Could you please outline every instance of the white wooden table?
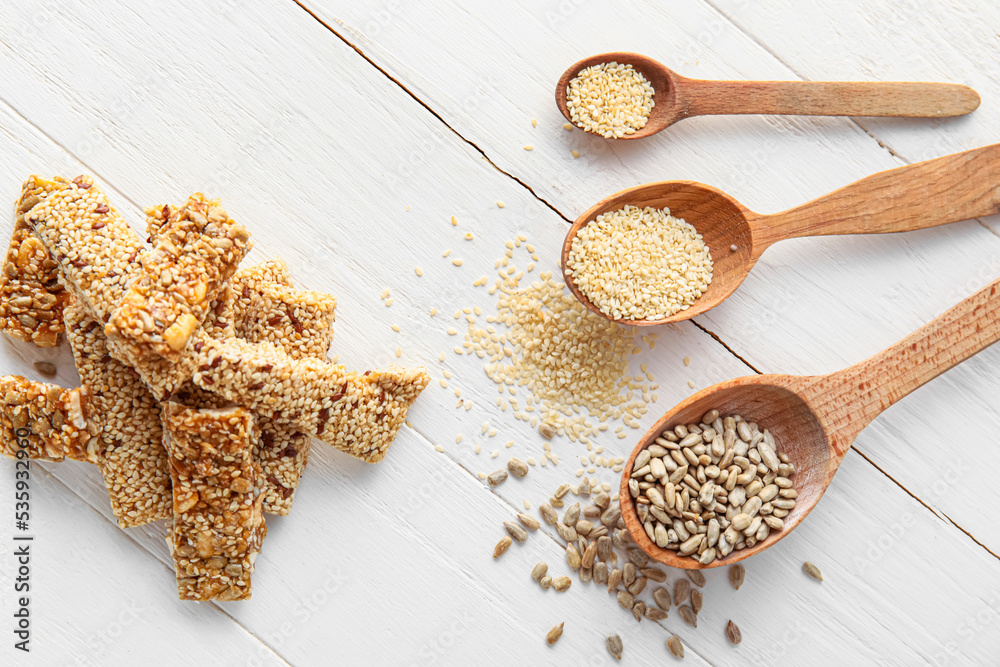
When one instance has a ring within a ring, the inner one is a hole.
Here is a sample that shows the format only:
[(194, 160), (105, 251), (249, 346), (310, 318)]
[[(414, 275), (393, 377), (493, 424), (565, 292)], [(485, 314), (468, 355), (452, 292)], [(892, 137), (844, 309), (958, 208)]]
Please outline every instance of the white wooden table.
[[(541, 591), (527, 576), (536, 560), (566, 569), (556, 540), (538, 534), (494, 562), (489, 555), (507, 520), (529, 500), (534, 512), (560, 482), (573, 481), (584, 446), (558, 438), (553, 446), (563, 461), (491, 490), (476, 475), (497, 468), (510, 456), (540, 456), (538, 432), (495, 408), (496, 391), (475, 357), (437, 356), (455, 344), (445, 332), (455, 308), (496, 303), (473, 279), (491, 271), (505, 241), (522, 232), (539, 248), (539, 269), (554, 269), (566, 223), (603, 195), (637, 183), (681, 177), (720, 186), (756, 211), (780, 211), (880, 170), (1000, 140), (1000, 9), (991, 0), (691, 1), (652, 2), (429, 0), (176, 0), (160, 2), (20, 0), (4, 3), (0, 25), (0, 199), (11, 206), (26, 175), (93, 173), (138, 228), (142, 206), (206, 190), (252, 230), (256, 258), (283, 255), (300, 286), (332, 292), (339, 300), (335, 353), (351, 367), (371, 367), (397, 361), (428, 366), (434, 378), (384, 462), (372, 468), (317, 444), (290, 517), (271, 518), (249, 603), (179, 603), (163, 524), (122, 532), (114, 523), (97, 469), (73, 462), (36, 466), (33, 479), (32, 654), (13, 650), (12, 464), (0, 469), (1, 665), (610, 664), (602, 638), (620, 632), (628, 664), (670, 664), (664, 641), (672, 632), (684, 639), (688, 664), (997, 664), (1000, 659), (1000, 523), (996, 519), (1000, 348), (986, 351), (893, 407), (862, 434), (818, 510), (782, 544), (747, 562), (747, 583), (737, 594), (719, 570), (710, 573), (698, 630), (684, 625), (675, 612), (664, 623), (635, 623), (610, 596), (578, 582), (565, 594)], [(1000, 219), (994, 217), (903, 235), (790, 241), (771, 249), (736, 296), (697, 322), (661, 328), (656, 349), (641, 354), (661, 385), (658, 404), (627, 439), (596, 439), (608, 453), (624, 455), (661, 412), (696, 388), (751, 372), (824, 373), (858, 361), (893, 342), (1000, 275)], [(754, 117), (693, 119), (645, 141), (618, 144), (564, 129), (552, 98), (554, 81), (567, 65), (587, 55), (618, 49), (649, 54), (688, 77), (744, 79), (939, 80), (970, 84), (982, 94), (982, 108), (969, 117), (941, 121)], [(78, 383), (68, 349), (43, 350), (1, 339), (0, 372), (35, 376), (33, 360), (54, 360), (63, 385)], [(730, 617), (742, 627), (744, 642), (734, 649), (723, 634)], [(562, 620), (567, 630), (555, 649), (544, 645), (545, 631)], [(817, 562), (827, 578), (821, 585), (801, 574), (803, 560)], [(440, 257), (446, 247), (465, 260), (461, 269)], [(475, 407), (455, 410), (455, 386)], [(444, 367), (455, 373), (448, 390), (437, 386)], [(501, 432), (493, 439), (479, 434), (486, 419)], [(379, 300), (387, 286), (395, 299), (390, 309)]]

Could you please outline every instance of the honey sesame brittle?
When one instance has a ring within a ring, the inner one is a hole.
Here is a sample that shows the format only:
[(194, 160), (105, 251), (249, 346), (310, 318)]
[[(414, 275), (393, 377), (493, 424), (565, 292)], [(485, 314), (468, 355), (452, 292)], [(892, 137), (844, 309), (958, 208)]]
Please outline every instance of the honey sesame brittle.
[(123, 529), (171, 517), (172, 503), (168, 458), (163, 443), (160, 408), (155, 398), (133, 369), (110, 356), (103, 328), (78, 301), (67, 305), (64, 312), (66, 332), (83, 386), (89, 388), (95, 421), (99, 424), (101, 441), (98, 447), (96, 462), (102, 473), (115, 517)]
[(278, 424), (289, 425), (369, 463), (381, 460), (403, 422), (408, 408), (430, 381), (425, 369), (392, 367), (360, 374), (315, 358), (293, 359), (278, 347), (264, 342), (253, 344), (237, 339), (210, 341), (204, 347), (205, 362), (192, 377), (195, 384), (223, 396)]
[(249, 234), (243, 226), (232, 220), (216, 200), (209, 200), (201, 193), (195, 193), (180, 208), (172, 209), (168, 206), (147, 210), (147, 218), (159, 222), (148, 226), (155, 232), (153, 249), (141, 257), (141, 269), (107, 323), (106, 332), (110, 338), (121, 339), (128, 358), (134, 365), (144, 358), (161, 357), (174, 363), (180, 360), (194, 334), (211, 310), (212, 304), (251, 247)]
[(21, 376), (0, 376), (0, 453), (15, 459), (19, 449), (27, 451), (27, 458), (61, 462), (66, 457), (74, 460), (96, 462), (97, 453), (98, 431), (90, 402), (91, 397), (87, 388), (66, 389), (47, 383), (31, 381)]
[(25, 219), (25, 214), (51, 192), (66, 183), (66, 179), (58, 178), (48, 181), (32, 176), (22, 185), (22, 192), (15, 206), (15, 225), (0, 278), (0, 329), (12, 337), (42, 347), (56, 347), (63, 329), (62, 310), (68, 294), (58, 280), (57, 265)]
[(179, 597), (184, 600), (242, 600), (250, 598), (254, 564), (267, 531), (261, 509), (262, 497), (257, 493), (259, 469), (252, 456), (253, 445), (260, 435), (250, 411), (240, 407), (196, 409), (172, 401), (164, 404), (163, 415), (165, 441), (170, 457), (174, 512), (171, 546), (176, 568)]

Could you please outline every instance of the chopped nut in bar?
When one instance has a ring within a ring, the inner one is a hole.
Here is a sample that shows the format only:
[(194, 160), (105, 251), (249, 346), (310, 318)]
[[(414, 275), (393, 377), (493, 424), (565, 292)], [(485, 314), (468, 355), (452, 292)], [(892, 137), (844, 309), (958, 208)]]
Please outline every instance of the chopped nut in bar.
[(201, 193), (195, 193), (180, 208), (172, 209), (168, 206), (147, 210), (147, 219), (159, 220), (153, 249), (142, 256), (140, 271), (107, 324), (106, 333), (111, 338), (122, 339), (130, 361), (134, 364), (143, 359), (157, 356), (175, 362), (181, 359), (188, 344), (211, 310), (212, 304), (251, 247), (249, 234), (245, 228), (230, 218), (217, 200), (209, 200)]
[(171, 401), (165, 404), (163, 411), (165, 441), (170, 457), (170, 467), (173, 486), (174, 517), (171, 543), (176, 569), (179, 597), (184, 600), (243, 600), (251, 597), (251, 577), (257, 555), (267, 531), (261, 508), (262, 498), (257, 490), (259, 469), (252, 456), (253, 444), (260, 436), (251, 413), (242, 407), (197, 409)]

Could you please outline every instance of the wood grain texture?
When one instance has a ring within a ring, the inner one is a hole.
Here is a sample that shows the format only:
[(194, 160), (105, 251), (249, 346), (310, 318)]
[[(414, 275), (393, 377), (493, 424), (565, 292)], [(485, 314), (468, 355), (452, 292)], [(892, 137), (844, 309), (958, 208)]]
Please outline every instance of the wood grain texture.
[[(534, 588), (527, 574), (538, 559), (561, 564), (561, 552), (547, 530), (494, 564), (488, 555), (513, 511), (529, 499), (534, 509), (562, 481), (573, 481), (583, 447), (558, 440), (561, 466), (533, 467), (525, 480), (511, 480), (491, 493), (473, 474), (498, 468), (508, 455), (538, 456), (543, 442), (535, 430), (492, 407), (498, 394), (474, 356), (437, 358), (456, 344), (445, 332), (453, 307), (495, 304), (472, 280), (489, 271), (513, 235), (526, 232), (554, 271), (566, 221), (485, 160), (481, 148), (501, 169), (514, 172), (570, 219), (608, 191), (667, 177), (715, 182), (760, 210), (781, 210), (898, 162), (848, 120), (696, 119), (624, 153), (606, 151), (579, 132), (565, 132), (551, 98), (552, 82), (564, 64), (586, 53), (626, 46), (650, 54), (667, 42), (687, 51), (721, 18), (704, 4), (657, 10), (663, 21), (595, 21), (599, 8), (579, 5), (550, 23), (559, 3), (519, 6), (363, 2), (337, 5), (337, 13), (354, 15), (367, 54), (373, 45), (417, 79), (398, 77), (432, 110), (476, 144), (467, 144), (418, 103), (292, 3), (174, 4), (135, 12), (124, 4), (105, 0), (94, 7), (14, 4), (0, 28), (0, 78), (6, 103), (0, 170), (10, 201), (29, 172), (96, 172), (125, 212), (202, 188), (219, 196), (256, 237), (255, 259), (279, 253), (290, 261), (297, 285), (334, 292), (340, 305), (334, 353), (351, 365), (391, 362), (399, 345), (403, 360), (453, 372), (449, 388), (429, 388), (385, 463), (370, 468), (317, 446), (292, 516), (270, 523), (251, 603), (225, 607), (259, 642), (249, 665), (274, 651), (293, 665), (330, 660), (462, 664), (489, 654), (506, 663), (585, 662), (605, 655), (600, 639), (613, 630), (624, 637), (628, 659), (640, 665), (664, 659), (667, 630), (680, 634), (693, 664), (775, 660), (803, 663), (834, 655), (853, 661), (987, 663), (1000, 648), (989, 624), (1000, 610), (993, 558), (952, 524), (931, 512), (860, 457), (847, 457), (838, 480), (811, 518), (780, 546), (753, 559), (747, 584), (738, 594), (713, 572), (698, 631), (670, 618), (663, 626), (636, 624), (609, 597), (577, 582), (563, 597)], [(832, 248), (807, 244), (765, 258), (751, 307), (766, 299), (777, 307), (727, 344), (743, 343), (774, 366), (845, 365), (881, 337), (926, 320), (978, 275), (995, 250), (972, 222), (955, 235), (909, 238), (902, 246), (864, 242), (838, 261), (823, 265)], [(961, 461), (930, 457), (920, 433), (966, 407), (985, 416), (955, 425), (964, 442), (975, 445), (990, 414), (991, 374), (967, 369), (978, 357), (907, 400), (920, 407), (877, 421), (865, 435), (911, 448), (924, 499), (935, 507), (969, 505), (966, 516), (982, 517), (963, 490), (964, 480), (982, 473)], [(657, 410), (688, 396), (687, 380), (701, 387), (746, 373), (749, 369), (692, 323), (662, 327), (657, 347), (636, 357), (662, 380)], [(789, 78), (789, 70), (723, 21), (716, 55), (678, 69), (707, 78)], [(92, 470), (73, 465), (48, 468), (78, 496), (108, 516), (106, 494)], [(736, 654), (721, 630), (749, 598), (769, 611), (737, 618), (745, 636)], [(30, 362), (43, 352), (4, 342), (3, 371), (31, 373)], [(790, 303), (783, 276), (811, 300), (832, 277), (850, 276), (829, 302)], [(162, 525), (124, 534), (166, 564)], [(658, 415), (651, 410), (628, 439), (597, 439), (607, 454), (625, 455)], [(88, 597), (73, 584), (60, 589), (57, 608), (90, 610)], [(157, 623), (154, 634), (185, 626), (189, 608), (181, 605)], [(818, 588), (798, 572), (803, 559), (820, 562), (828, 581)], [(567, 634), (553, 652), (541, 640), (548, 627), (567, 619)], [(103, 664), (129, 664), (128, 641), (102, 655)], [(856, 290), (880, 308), (880, 319), (853, 308)], [(439, 256), (448, 246), (466, 261), (460, 269)], [(502, 430), (496, 438), (477, 436), (485, 419)], [(77, 554), (79, 567), (98, 567), (100, 558)], [(388, 286), (396, 299), (389, 309), (377, 297)], [(473, 408), (455, 410), (456, 386)], [(148, 39), (170, 34), (174, 49)], [(615, 484), (618, 476), (602, 469), (595, 476)], [(60, 361), (60, 382), (73, 373)]]

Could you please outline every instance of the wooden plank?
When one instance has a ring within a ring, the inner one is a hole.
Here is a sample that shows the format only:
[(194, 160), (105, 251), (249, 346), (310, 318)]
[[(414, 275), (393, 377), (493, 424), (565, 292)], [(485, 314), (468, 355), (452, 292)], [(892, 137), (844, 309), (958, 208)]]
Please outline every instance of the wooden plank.
[[(13, 105), (136, 204), (180, 198), (199, 186), (222, 196), (230, 212), (254, 231), (258, 256), (284, 254), (300, 285), (334, 291), (341, 307), (335, 351), (353, 365), (391, 362), (396, 344), (403, 348), (403, 362), (427, 362), (440, 378), (439, 353), (455, 344), (444, 330), (453, 320), (428, 318), (427, 309), (479, 305), (488, 311), (494, 301), (470, 282), (490, 270), (503, 242), (524, 231), (553, 259), (566, 224), (480, 156), (297, 8), (258, 2), (224, 16), (192, 2), (181, 8), (157, 8), (138, 18), (110, 2), (96, 15), (46, 14), (47, 48), (0, 53)], [(509, 454), (537, 455), (542, 440), (524, 425), (503, 423), (489, 400), (497, 394), (475, 358), (448, 358), (455, 380), (476, 402), (473, 410), (457, 412), (448, 391), (434, 385), (420, 402), (386, 462), (371, 468), (318, 446), (291, 517), (271, 521), (251, 603), (225, 605), (226, 610), (291, 663), (310, 664), (329, 657), (333, 642), (348, 660), (463, 663), (497, 653), (513, 661), (586, 660), (603, 653), (601, 639), (620, 630), (630, 653), (648, 662), (663, 657), (666, 632), (646, 623), (637, 626), (610, 598), (584, 594), (580, 583), (563, 596), (533, 588), (526, 574), (537, 559), (560, 563), (556, 542), (535, 536), (494, 564), (488, 555), (501, 533), (499, 524), (525, 498), (536, 507), (560, 482), (575, 479), (572, 460), (587, 450), (560, 439), (554, 444), (565, 463), (507, 483), (494, 495), (467, 472), (489, 471)], [(950, 648), (934, 634), (941, 627), (961, 629), (963, 610), (977, 607), (983, 581), (994, 581), (995, 561), (948, 524), (935, 517), (874, 469), (851, 456), (826, 502), (784, 545), (760, 557), (783, 560), (751, 567), (751, 581), (780, 614), (741, 624), (746, 636), (740, 655), (774, 656), (776, 636), (802, 661), (818, 650), (842, 652), (843, 636), (859, 638), (845, 653), (850, 657), (932, 654)], [(745, 372), (738, 361), (690, 324), (665, 329), (655, 352), (640, 355), (658, 376), (674, 380), (659, 390), (664, 404), (683, 396), (689, 377), (698, 387)], [(720, 576), (713, 576), (700, 630), (691, 632), (673, 617), (663, 625), (683, 636), (696, 663), (732, 660), (733, 652), (721, 634), (733, 594)], [(827, 617), (814, 616), (815, 597), (788, 583), (802, 561), (819, 553), (829, 580), (851, 581), (829, 604), (843, 615), (842, 632), (826, 633)], [(851, 579), (852, 556), (884, 535), (885, 522), (855, 503), (862, 492), (872, 494), (873, 505), (907, 518), (902, 536)], [(188, 86), (207, 93), (179, 106), (148, 95), (126, 102), (160, 58), (178, 73), (162, 81), (166, 96)], [(95, 471), (82, 465), (51, 466), (53, 473), (100, 511), (108, 512)], [(517, 444), (495, 461), (471, 450), (482, 420), (489, 419)], [(25, 153), (52, 170), (54, 149), (14, 120), (5, 123), (32, 145)], [(925, 595), (946, 605), (898, 607), (898, 594), (916, 575), (926, 582)], [(996, 649), (994, 636), (981, 633), (958, 649), (958, 658), (979, 661)], [(161, 561), (168, 562), (161, 525), (129, 532)], [(911, 560), (911, 551), (957, 564), (944, 577)], [(567, 634), (552, 654), (541, 640), (549, 626), (566, 619)], [(891, 618), (894, 625), (922, 628), (915, 639), (887, 632), (871, 618)], [(89, 128), (104, 128), (113, 146), (81, 143)], [(175, 36), (175, 48), (165, 53), (146, 39), (153, 32)], [(372, 620), (384, 616), (391, 641), (372, 640)], [(460, 251), (466, 265), (456, 269), (439, 256), (446, 246)], [(102, 53), (94, 53), (82, 38), (100, 30)], [(609, 452), (627, 452), (630, 439), (606, 442)], [(377, 297), (389, 286), (397, 301), (386, 309)], [(856, 612), (858, 587), (870, 591), (863, 613)], [(3, 180), (17, 180), (25, 165), (12, 165)], [(224, 45), (240, 42), (260, 49), (234, 52)], [(455, 432), (467, 433), (465, 447), (454, 446)], [(424, 278), (412, 277), (417, 262), (425, 268)], [(369, 132), (362, 137), (352, 130), (364, 122)], [(277, 609), (289, 625), (274, 623)], [(17, 92), (32, 89), (44, 99)], [(384, 244), (396, 234), (405, 242)]]
[[(16, 596), (29, 596), (30, 638), (28, 655), (14, 648), (13, 622), (0, 650), (0, 659), (6, 664), (90, 665), (186, 663), (231, 664), (235, 661), (248, 664), (283, 666), (288, 664), (218, 608), (206, 605), (191, 605), (178, 601), (171, 571), (148, 552), (123, 535), (109, 516), (102, 516), (84, 503), (41, 465), (32, 467), (29, 530), (23, 534), (35, 537), (31, 542), (14, 542), (5, 527), (3, 564), (0, 568), (0, 584), (8, 594), (4, 596), (3, 613), (10, 619), (17, 609)], [(0, 509), (13, 527), (14, 503), (14, 467), (5, 465), (0, 492)], [(30, 590), (15, 594), (15, 578), (20, 576), (17, 549), (29, 544)]]
[[(815, 48), (814, 33), (840, 44), (841, 64), (822, 75), (829, 79), (871, 78), (871, 62), (893, 61), (884, 78), (935, 78), (970, 83), (984, 94), (984, 110), (994, 94), (982, 85), (998, 76), (996, 67), (979, 67), (974, 77), (928, 70), (905, 76), (900, 72), (901, 54), (862, 62), (850, 55), (858, 42), (874, 55), (888, 41), (879, 34), (880, 10), (870, 10), (864, 33), (851, 33), (833, 8), (811, 11), (816, 29), (806, 32), (794, 25), (800, 11), (788, 2), (772, 4), (782, 12), (759, 11), (757, 4), (734, 0), (725, 5), (756, 26), (766, 26), (776, 12), (775, 26), (759, 42), (707, 4), (623, 3), (611, 14), (601, 4), (545, 3), (530, 8), (496, 4), (467, 13), (458, 2), (391, 4), (310, 0), (303, 4), (436, 111), (447, 123), (570, 218), (612, 191), (647, 181), (677, 178), (699, 180), (721, 187), (756, 211), (768, 213), (792, 207), (882, 169), (996, 140), (996, 134), (980, 124), (997, 122), (983, 111), (952, 121), (878, 120), (879, 126), (951, 128), (952, 135), (919, 133), (921, 147), (892, 156), (851, 119), (756, 117), (693, 118), (646, 140), (615, 144), (577, 131), (563, 132), (551, 89), (564, 67), (586, 55), (627, 49), (655, 57), (685, 76), (712, 79), (794, 79), (807, 62), (810, 76), (826, 65), (826, 52)], [(859, 361), (898, 340), (1000, 275), (997, 238), (974, 221), (903, 235), (790, 240), (769, 250), (736, 295), (698, 321), (761, 372), (824, 374)], [(879, 437), (864, 433), (856, 444), (919, 498), (932, 494), (933, 470), (948, 462), (948, 451), (934, 447), (921, 406), (902, 403), (872, 428), (889, 430), (924, 454), (915, 462), (905, 449), (885, 449)], [(1000, 553), (1000, 528), (983, 517), (965, 497), (937, 497), (935, 505), (995, 551)], [(947, 379), (907, 400), (949, 405), (976, 399), (968, 387), (955, 391)], [(997, 389), (988, 356), (971, 360), (959, 373), (993, 392)], [(770, 43), (779, 34), (793, 36), (796, 60), (789, 66), (771, 54)], [(970, 433), (994, 427), (995, 410), (974, 415)], [(921, 38), (901, 37), (909, 23), (895, 18), (891, 36), (906, 48)], [(965, 60), (981, 60), (986, 29), (970, 27), (979, 40)], [(424, 39), (440, 25), (452, 26), (448, 39)], [(991, 484), (987, 469), (971, 471), (975, 484)], [(951, 63), (920, 48), (923, 60)], [(584, 153), (576, 162), (565, 155), (571, 147)], [(997, 215), (984, 224), (1000, 230)], [(932, 32), (937, 24), (929, 20), (921, 30)], [(911, 18), (917, 6), (902, 2), (908, 13)], [(945, 23), (959, 25), (965, 12)], [(934, 16), (948, 13), (937, 5)]]

